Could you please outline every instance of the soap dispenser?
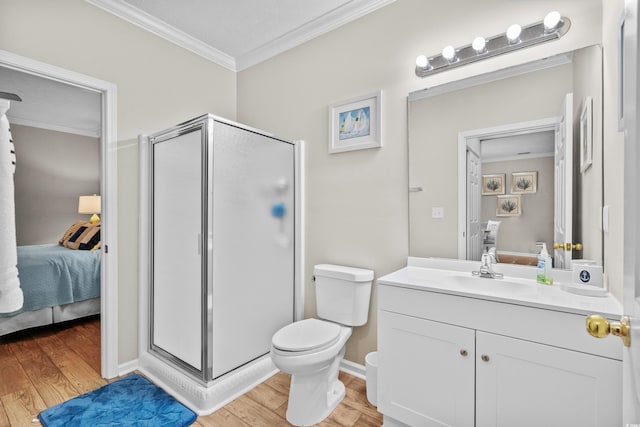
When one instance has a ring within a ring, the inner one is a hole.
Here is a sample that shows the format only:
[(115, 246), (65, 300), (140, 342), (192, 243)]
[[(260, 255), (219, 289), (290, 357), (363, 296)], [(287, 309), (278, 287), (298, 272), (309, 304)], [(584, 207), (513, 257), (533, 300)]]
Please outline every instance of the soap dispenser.
[(549, 285), (553, 283), (552, 270), (552, 260), (547, 250), (545, 242), (537, 242), (536, 246), (541, 249), (538, 255), (538, 259), (536, 281), (542, 284), (549, 284)]

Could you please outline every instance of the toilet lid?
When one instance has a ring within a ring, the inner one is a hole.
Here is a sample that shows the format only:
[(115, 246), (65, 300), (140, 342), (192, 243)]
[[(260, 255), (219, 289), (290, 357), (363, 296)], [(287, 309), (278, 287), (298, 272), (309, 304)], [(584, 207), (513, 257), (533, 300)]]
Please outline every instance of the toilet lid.
[(340, 331), (340, 326), (336, 324), (312, 318), (290, 324), (282, 328), (273, 335), (272, 342), (273, 346), (281, 350), (288, 351), (305, 351), (332, 344), (338, 339)]

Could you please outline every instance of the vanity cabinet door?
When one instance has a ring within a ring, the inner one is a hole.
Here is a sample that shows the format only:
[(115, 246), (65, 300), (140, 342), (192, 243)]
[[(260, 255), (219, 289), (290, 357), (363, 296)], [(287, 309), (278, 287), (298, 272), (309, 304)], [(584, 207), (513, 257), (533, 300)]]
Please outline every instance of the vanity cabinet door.
[(547, 426), (567, 426), (594, 427), (622, 425), (621, 414), (621, 393), (619, 385), (622, 380), (620, 361), (531, 342), (478, 331), (476, 337), (476, 427)]
[(378, 410), (387, 416), (412, 426), (474, 426), (474, 358), (475, 330), (380, 310), (379, 315), (379, 345)]

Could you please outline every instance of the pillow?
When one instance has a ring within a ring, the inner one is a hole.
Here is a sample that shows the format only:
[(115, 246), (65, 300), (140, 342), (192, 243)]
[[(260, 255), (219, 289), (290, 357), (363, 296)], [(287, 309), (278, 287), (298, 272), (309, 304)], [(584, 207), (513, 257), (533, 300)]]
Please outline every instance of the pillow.
[(101, 224), (98, 222), (94, 224), (81, 225), (75, 232), (75, 233), (68, 238), (64, 245), (65, 246), (71, 249), (80, 250), (91, 250), (100, 243), (100, 234)]
[(90, 223), (86, 221), (76, 221), (67, 229), (61, 238), (60, 238), (58, 243), (62, 246), (66, 246), (66, 241), (76, 233), (80, 227), (90, 225)]

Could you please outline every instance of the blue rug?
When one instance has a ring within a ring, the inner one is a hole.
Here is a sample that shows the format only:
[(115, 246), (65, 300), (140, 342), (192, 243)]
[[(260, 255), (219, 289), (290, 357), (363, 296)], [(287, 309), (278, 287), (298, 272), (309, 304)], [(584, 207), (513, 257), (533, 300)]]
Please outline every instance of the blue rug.
[(45, 427), (78, 427), (89, 426), (104, 427), (129, 426), (152, 427), (168, 426), (175, 427), (185, 427), (191, 425), (197, 418), (195, 413), (180, 403), (166, 392), (138, 374), (133, 374), (100, 388), (44, 410), (37, 416)]

